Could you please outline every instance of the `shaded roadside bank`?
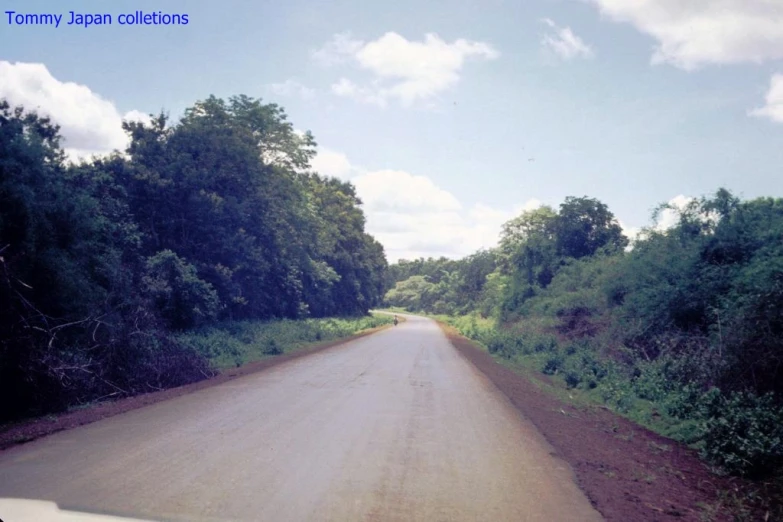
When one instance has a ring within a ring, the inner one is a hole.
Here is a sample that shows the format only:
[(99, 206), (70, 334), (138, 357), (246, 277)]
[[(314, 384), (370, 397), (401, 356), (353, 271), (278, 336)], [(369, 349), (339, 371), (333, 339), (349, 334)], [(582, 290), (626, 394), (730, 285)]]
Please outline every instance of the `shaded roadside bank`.
[(532, 421), (557, 452), (574, 470), (579, 484), (598, 511), (609, 521), (694, 521), (764, 520), (765, 513), (754, 512), (736, 505), (736, 499), (746, 494), (748, 485), (742, 481), (714, 475), (698, 457), (697, 453), (684, 445), (656, 434), (601, 406), (582, 403), (570, 399), (567, 390), (560, 389), (547, 376), (534, 373), (522, 367), (500, 364), (487, 352), (460, 334), (452, 327), (438, 322), (456, 349), (490, 379), (525, 417)]
[[(276, 344), (280, 352), (276, 354), (262, 353), (262, 349), (269, 344), (258, 344), (254, 350), (252, 342), (245, 342), (246, 351), (242, 351), (243, 363), (236, 365), (237, 345), (233, 343), (231, 351), (217, 353), (211, 364), (215, 369), (211, 376), (205, 375), (203, 380), (182, 386), (107, 401), (76, 406), (65, 412), (27, 419), (0, 426), (0, 451), (18, 444), (26, 443), (41, 437), (94, 422), (106, 418), (213, 386), (315, 353), (334, 348), (390, 327), (392, 319), (380, 314), (364, 321), (358, 319), (352, 332), (343, 319), (318, 321), (343, 321), (341, 327), (333, 329), (335, 337), (319, 341), (309, 340), (302, 334), (290, 333), (291, 325), (286, 325), (287, 332), (299, 339), (286, 341), (279, 336), (269, 336), (266, 340), (277, 339)], [(226, 364), (225, 352), (234, 357), (231, 364)], [(318, 330), (309, 329), (309, 335), (318, 335)], [(215, 339), (205, 334), (206, 339)], [(247, 329), (253, 328), (246, 324)]]

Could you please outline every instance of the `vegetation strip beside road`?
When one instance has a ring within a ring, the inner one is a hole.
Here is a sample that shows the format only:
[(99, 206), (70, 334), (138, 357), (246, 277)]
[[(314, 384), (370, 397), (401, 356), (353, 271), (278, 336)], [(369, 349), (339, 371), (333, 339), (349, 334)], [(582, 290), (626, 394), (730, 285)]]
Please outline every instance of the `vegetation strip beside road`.
[(749, 516), (738, 520), (783, 520), (783, 248), (783, 198), (741, 199), (721, 188), (711, 195), (692, 199), (680, 206), (662, 205), (653, 213), (653, 224), (629, 241), (615, 217), (603, 202), (589, 197), (568, 197), (557, 208), (546, 206), (524, 212), (504, 225), (499, 246), (458, 260), (443, 258), (401, 260), (388, 268), (384, 306), (444, 316), (465, 335), (483, 344), (491, 354), (510, 367), (542, 373), (562, 387), (562, 394), (583, 397), (654, 431), (699, 451), (699, 456), (714, 473), (738, 476), (747, 487), (732, 501), (740, 512), (761, 506), (761, 518)]
[[(0, 426), (0, 451), (56, 432), (73, 428), (159, 402), (171, 399), (248, 375), (318, 352), (337, 347), (387, 328), (391, 326), (392, 317), (379, 314), (371, 317), (354, 320), (356, 328), (349, 333), (345, 329), (345, 325), (351, 321), (344, 319), (322, 319), (317, 321), (323, 323), (336, 322), (343, 325), (343, 330), (335, 330), (341, 335), (320, 341), (303, 342), (301, 333), (299, 341), (284, 344), (279, 340), (277, 346), (281, 348), (281, 353), (275, 355), (261, 354), (240, 366), (223, 364), (227, 354), (236, 357), (234, 348), (229, 352), (221, 353), (213, 359), (213, 363), (220, 369), (210, 378), (190, 384), (160, 391), (133, 396), (111, 401), (87, 404), (82, 407), (73, 408), (65, 413), (35, 418)], [(287, 330), (295, 326), (291, 321), (268, 322), (277, 335), (277, 340), (282, 337), (281, 330)], [(249, 345), (242, 356), (246, 357), (254, 353), (259, 354), (261, 347)], [(214, 340), (214, 332), (206, 331), (203, 336), (207, 341)], [(311, 326), (307, 331), (314, 335), (319, 331)], [(252, 329), (252, 325), (245, 325), (245, 329)]]
[[(0, 396), (15, 398), (0, 402), (0, 424), (61, 411), (76, 404), (157, 391), (198, 381), (211, 371), (207, 360), (181, 341), (183, 332), (202, 347), (192, 332), (257, 321), (360, 316), (381, 302), (387, 263), (382, 245), (364, 230), (366, 219), (353, 184), (317, 174), (310, 164), (318, 149), (311, 133), (298, 133), (281, 107), (241, 95), (225, 100), (213, 97), (194, 103), (180, 119), (170, 119), (163, 111), (146, 123), (125, 121), (128, 149), (77, 164), (68, 161), (56, 123), (29, 108), (13, 107), (0, 98)], [(224, 363), (243, 362), (244, 350), (236, 344), (239, 353), (226, 356)]]
[(579, 485), (599, 512), (609, 521), (695, 521), (752, 520), (759, 514), (737, 505), (744, 489), (740, 479), (714, 476), (692, 449), (650, 431), (603, 407), (569, 400), (560, 388), (545, 375), (527, 372), (522, 368), (499, 363), (493, 356), (443, 321), (437, 321), (457, 350), (492, 381), (510, 400), (520, 413), (532, 422), (556, 450), (556, 454), (573, 468)]

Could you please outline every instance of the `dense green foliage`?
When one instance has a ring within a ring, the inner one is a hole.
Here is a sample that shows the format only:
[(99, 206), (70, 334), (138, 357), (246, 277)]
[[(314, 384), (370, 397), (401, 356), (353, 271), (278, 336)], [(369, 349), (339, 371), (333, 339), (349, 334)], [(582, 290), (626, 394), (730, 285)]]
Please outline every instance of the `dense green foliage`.
[(286, 353), (311, 343), (333, 340), (349, 336), (361, 331), (392, 323), (392, 315), (371, 315), (358, 318), (312, 318), (296, 320), (282, 319), (263, 321), (237, 321), (227, 322), (185, 332), (178, 335), (178, 340), (208, 359), (214, 367), (223, 368), (238, 366), (271, 355)]
[(414, 310), (422, 310), (445, 314), (465, 313), (483, 306), (488, 289), (492, 287), (492, 283), (487, 280), (497, 266), (497, 255), (493, 252), (482, 251), (458, 261), (450, 260), (446, 258), (410, 261), (402, 260), (398, 263), (389, 267), (387, 275), (387, 287), (390, 288), (385, 297), (386, 304)]
[(212, 97), (195, 105), (173, 126), (163, 113), (148, 124), (124, 123), (131, 142), (126, 152), (78, 165), (66, 163), (56, 124), (0, 100), (0, 394), (11, 399), (0, 404), (0, 420), (36, 413), (102, 397), (148, 391), (195, 380), (209, 374), (209, 361), (176, 333), (234, 320), (253, 321), (272, 319), (363, 315), (383, 297), (386, 262), (382, 246), (364, 231), (365, 218), (352, 184), (312, 173), (308, 165), (316, 150), (313, 135), (296, 133), (280, 107), (240, 95), (227, 101)]
[[(430, 313), (473, 313), (456, 323), (463, 333), (484, 343), (492, 353), (562, 379), (566, 386), (578, 388), (639, 421), (677, 439), (699, 446), (705, 458), (731, 472), (758, 477), (780, 468), (783, 455), (783, 200), (767, 198), (742, 202), (723, 189), (711, 197), (692, 201), (686, 208), (678, 209), (679, 221), (671, 229), (647, 228), (631, 247), (605, 205), (589, 198), (568, 198), (557, 211), (547, 206), (525, 213), (505, 225), (500, 245), (494, 254), (498, 266), (486, 276), (478, 296), (461, 295), (459, 285), (443, 288), (450, 281), (461, 281), (466, 261), (436, 260), (404, 262), (391, 267), (387, 303)], [(433, 269), (448, 262), (449, 279), (433, 280)], [(454, 300), (436, 306), (431, 294), (436, 288), (438, 296), (455, 296)]]

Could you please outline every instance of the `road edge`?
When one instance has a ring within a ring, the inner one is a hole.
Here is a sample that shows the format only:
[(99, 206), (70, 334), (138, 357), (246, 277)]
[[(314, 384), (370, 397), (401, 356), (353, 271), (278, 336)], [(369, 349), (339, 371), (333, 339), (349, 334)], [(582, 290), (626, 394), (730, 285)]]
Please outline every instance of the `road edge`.
[(182, 386), (144, 394), (127, 397), (118, 400), (101, 402), (76, 410), (18, 421), (0, 429), (0, 454), (15, 447), (61, 431), (72, 429), (164, 401), (188, 394), (278, 366), (313, 354), (340, 347), (348, 343), (393, 327), (390, 323), (364, 330), (347, 337), (297, 348), (290, 352), (248, 363), (241, 367), (222, 370), (215, 376)]
[[(543, 391), (527, 377), (499, 363), (488, 353), (448, 324), (434, 319), (457, 352), (493, 383), (523, 417), (532, 423), (543, 437), (556, 451), (556, 456), (564, 461), (573, 471), (576, 483), (596, 510), (609, 522), (624, 522), (631, 520), (646, 522), (699, 520), (728, 521), (731, 517), (717, 497), (718, 490), (727, 488), (730, 482), (705, 472), (706, 468), (692, 450), (652, 432), (605, 409), (596, 408), (581, 410)], [(657, 477), (671, 485), (658, 492), (662, 484), (646, 483), (643, 477), (628, 476), (631, 468), (643, 469), (647, 459), (667, 463), (666, 476)], [(564, 434), (569, 432), (586, 437), (597, 432), (606, 432), (609, 442), (604, 436), (603, 447), (593, 447), (590, 452), (572, 446)], [(648, 444), (671, 445), (667, 455), (643, 455), (639, 460), (638, 447), (633, 448), (634, 435)], [(704, 517), (709, 506), (718, 507), (709, 519)], [(616, 466), (618, 459), (626, 459), (625, 466)], [(681, 495), (672, 495), (672, 490), (678, 490)], [(630, 434), (630, 439), (623, 438), (625, 433)]]

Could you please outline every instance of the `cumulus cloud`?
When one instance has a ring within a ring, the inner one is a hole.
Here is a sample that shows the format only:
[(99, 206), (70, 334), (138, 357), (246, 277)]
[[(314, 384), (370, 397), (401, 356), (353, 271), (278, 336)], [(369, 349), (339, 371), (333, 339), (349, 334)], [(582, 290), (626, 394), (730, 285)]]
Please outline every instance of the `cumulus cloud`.
[(676, 196), (667, 202), (670, 208), (664, 209), (659, 215), (656, 223), (654, 229), (658, 231), (665, 231), (673, 227), (678, 224), (680, 217), (680, 212), (685, 209), (694, 199), (693, 197), (689, 197), (681, 194), (681, 195)]
[(354, 169), (346, 155), (323, 147), (319, 147), (316, 156), (310, 161), (312, 169), (323, 175), (339, 178), (344, 180), (349, 179)]
[(629, 239), (631, 244), (625, 250), (630, 250), (634, 241), (642, 237), (642, 231), (641, 227), (630, 226), (618, 219), (618, 222), (622, 230), (624, 235)]
[(348, 34), (338, 34), (320, 49), (312, 53), (313, 59), (323, 65), (349, 64), (370, 73), (373, 79), (367, 84), (359, 85), (345, 77), (332, 86), (332, 92), (340, 96), (351, 97), (363, 102), (384, 106), (388, 100), (395, 99), (407, 107), (417, 101), (431, 98), (457, 84), (466, 60), (470, 58), (492, 60), (499, 57), (499, 52), (488, 43), (459, 39), (449, 44), (435, 34), (426, 34), (423, 41), (412, 41), (394, 32), (388, 32), (376, 40), (368, 42), (354, 39)]
[(592, 58), (596, 55), (592, 48), (585, 43), (581, 38), (574, 34), (570, 27), (560, 27), (555, 22), (550, 19), (541, 20), (551, 29), (550, 33), (545, 35), (541, 41), (541, 44), (543, 48), (552, 52), (565, 61), (580, 57), (587, 58)]
[(452, 194), (436, 185), (428, 178), (424, 176), (414, 176), (404, 171), (392, 170), (381, 170), (362, 174), (353, 180), (368, 211), (417, 213), (434, 211), (441, 212), (459, 211), (462, 205)]
[[(482, 248), (491, 248), (497, 245), (503, 224), (517, 215), (522, 211), (517, 209), (493, 209), (483, 204), (477, 204), (467, 209), (451, 210), (439, 210), (435, 208), (419, 207), (412, 211), (399, 209), (392, 211), (381, 211), (366, 209), (368, 232), (374, 235), (384, 246), (390, 262), (421, 257), (440, 257), (459, 258), (473, 253)], [(363, 191), (357, 187), (358, 195), (363, 198)]]
[(377, 81), (375, 86), (360, 86), (346, 78), (341, 78), (339, 81), (331, 86), (331, 91), (338, 96), (353, 98), (363, 103), (372, 104), (382, 107), (387, 107), (387, 97), (377, 86)]
[(766, 95), (766, 103), (764, 107), (758, 108), (749, 112), (753, 116), (767, 118), (776, 122), (783, 123), (783, 74), (774, 74), (771, 80), (769, 89)]
[(327, 149), (319, 149), (318, 155), (312, 163), (314, 171), (352, 181), (362, 202), (367, 220), (367, 231), (376, 237), (384, 246), (388, 259), (392, 262), (402, 259), (445, 256), (452, 258), (464, 257), (482, 248), (491, 248), (497, 245), (503, 223), (518, 215), (523, 211), (539, 207), (542, 203), (534, 198), (514, 208), (499, 209), (480, 203), (466, 208), (454, 195), (425, 176), (417, 175), (401, 170), (366, 170), (351, 164), (346, 155)]
[(106, 154), (116, 149), (124, 150), (129, 141), (121, 126), (122, 120), (149, 121), (149, 116), (134, 110), (122, 116), (112, 102), (93, 92), (86, 86), (71, 82), (63, 82), (53, 77), (45, 65), (34, 63), (13, 63), (0, 60), (0, 98), (5, 98), (12, 105), (22, 105), (27, 109), (49, 117), (60, 126), (64, 149), (71, 159), (83, 158), (96, 154)]
[[(681, 212), (686, 209), (696, 198), (683, 195), (677, 195), (665, 203), (668, 207), (659, 212), (656, 219), (651, 226), (647, 227), (631, 226), (622, 220), (618, 219), (618, 223), (622, 229), (623, 233), (630, 241), (629, 245), (626, 247), (626, 251), (631, 251), (634, 247), (634, 242), (648, 238), (651, 232), (665, 232), (679, 224)], [(704, 219), (712, 219), (714, 216), (704, 216)]]
[(330, 41), (329, 41), (320, 48), (312, 51), (311, 55), (314, 61), (323, 66), (331, 66), (348, 62), (364, 45), (362, 41), (354, 39), (350, 32), (335, 34)]
[(652, 57), (652, 64), (668, 63), (689, 71), (705, 64), (759, 63), (783, 58), (783, 2), (776, 0), (633, 0), (587, 0), (598, 8), (602, 14), (614, 21), (628, 23), (657, 40)]
[(283, 97), (298, 97), (304, 100), (312, 100), (315, 96), (315, 90), (306, 86), (294, 79), (288, 79), (284, 82), (280, 83), (273, 83), (267, 86), (268, 90), (273, 94)]
[(150, 115), (136, 110), (132, 110), (124, 114), (122, 119), (125, 121), (132, 121), (139, 122), (145, 124), (150, 124), (152, 120)]

